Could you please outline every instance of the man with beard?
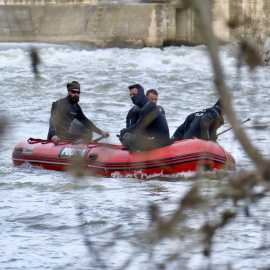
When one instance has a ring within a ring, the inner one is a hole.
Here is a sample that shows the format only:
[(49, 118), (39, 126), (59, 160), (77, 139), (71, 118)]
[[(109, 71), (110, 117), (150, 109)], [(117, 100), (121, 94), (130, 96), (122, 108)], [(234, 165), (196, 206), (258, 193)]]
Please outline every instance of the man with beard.
[(157, 107), (155, 103), (150, 100), (145, 96), (143, 86), (137, 84), (129, 86), (130, 94), (131, 99), (134, 105), (136, 105), (141, 109), (139, 118), (136, 123), (130, 126), (125, 129), (121, 130), (120, 135), (120, 141), (131, 151), (147, 151), (156, 149), (170, 144), (169, 131), (168, 125), (164, 114), (161, 109)]
[(179, 126), (173, 135), (171, 139), (171, 143), (181, 140), (194, 138), (195, 137), (199, 139), (215, 141), (217, 140), (217, 136), (216, 132), (219, 127), (224, 124), (224, 120), (223, 116), (224, 112), (222, 107), (220, 98), (213, 107), (200, 111), (193, 113), (188, 116), (183, 124)]
[[(128, 128), (130, 126), (135, 124), (138, 120), (140, 115), (141, 109), (141, 108), (136, 105), (134, 105), (129, 111), (126, 118), (126, 128)], [(155, 89), (151, 89), (146, 92), (146, 97), (152, 101), (157, 104), (158, 97), (158, 93)], [(160, 109), (161, 109), (165, 116), (165, 112), (162, 106), (158, 105), (156, 106)]]
[[(81, 108), (78, 104), (81, 91), (79, 82), (75, 81), (67, 84), (67, 97), (61, 99), (56, 101), (52, 105), (49, 130), (48, 134), (47, 139), (55, 143), (59, 140), (74, 140), (83, 139), (88, 142), (92, 140), (92, 132), (94, 132), (101, 135), (105, 138), (109, 136), (109, 133), (102, 131), (93, 124), (84, 114)], [(71, 124), (75, 118), (89, 131), (86, 133), (76, 132), (70, 131)]]

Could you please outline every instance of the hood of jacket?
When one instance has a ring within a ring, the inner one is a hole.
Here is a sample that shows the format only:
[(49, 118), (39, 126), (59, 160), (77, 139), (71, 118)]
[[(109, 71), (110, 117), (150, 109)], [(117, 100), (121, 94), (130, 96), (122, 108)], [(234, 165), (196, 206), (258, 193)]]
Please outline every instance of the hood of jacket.
[(145, 96), (143, 87), (139, 85), (136, 85), (137, 90), (138, 88), (138, 93), (134, 96), (131, 98), (133, 103), (134, 104), (141, 108), (145, 103), (147, 101), (147, 97)]

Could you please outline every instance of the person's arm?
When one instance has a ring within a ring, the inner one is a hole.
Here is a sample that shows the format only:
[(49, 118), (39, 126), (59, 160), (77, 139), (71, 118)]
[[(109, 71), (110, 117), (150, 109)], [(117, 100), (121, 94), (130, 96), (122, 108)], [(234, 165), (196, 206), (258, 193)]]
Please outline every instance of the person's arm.
[(60, 100), (56, 102), (52, 102), (51, 115), (49, 123), (49, 130), (50, 138), (47, 138), (53, 140), (51, 141), (55, 143), (60, 139), (57, 134), (57, 128), (60, 116)]
[(136, 123), (133, 125), (125, 129), (121, 130), (121, 134), (120, 132), (121, 138), (127, 132), (135, 132), (138, 134), (139, 134), (143, 133), (145, 129), (149, 126), (150, 123), (152, 123), (159, 113), (159, 111), (156, 106), (156, 104), (151, 101), (148, 101), (143, 107), (141, 110), (140, 116)]
[(216, 105), (215, 106), (211, 108), (213, 109), (209, 111), (209, 113), (211, 116), (211, 121), (209, 125), (209, 140), (214, 141), (216, 142), (218, 137), (216, 132), (219, 127), (224, 124), (224, 120), (223, 116), (224, 112), (222, 108)]
[(93, 132), (94, 132), (101, 135), (106, 138), (109, 137), (109, 133), (101, 130), (97, 127), (96, 126), (93, 122), (86, 117), (83, 112), (79, 105), (78, 106), (79, 110), (76, 119), (81, 122), (84, 126)]
[(171, 139), (171, 143), (172, 142), (178, 141), (183, 139), (185, 128), (183, 127), (185, 127), (184, 123), (178, 127), (173, 135)]
[(185, 131), (186, 132), (191, 125), (193, 121), (195, 118), (196, 113), (193, 113), (189, 115), (186, 119), (184, 123), (185, 127), (184, 125)]
[(137, 122), (140, 116), (141, 109), (137, 106), (133, 106), (129, 111), (126, 118), (126, 128), (128, 128), (133, 125)]
[(194, 119), (195, 115), (195, 113), (191, 114), (186, 118), (186, 119), (184, 123), (179, 126), (173, 135), (171, 139), (171, 142), (182, 140), (184, 136), (186, 131), (187, 131), (191, 124)]

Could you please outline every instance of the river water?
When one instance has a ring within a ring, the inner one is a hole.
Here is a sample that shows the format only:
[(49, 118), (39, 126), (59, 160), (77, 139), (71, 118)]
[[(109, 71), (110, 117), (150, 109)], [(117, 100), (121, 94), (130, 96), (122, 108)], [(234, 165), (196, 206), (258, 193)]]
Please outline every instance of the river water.
[[(76, 79), (81, 83), (82, 91), (80, 104), (85, 114), (101, 129), (110, 133), (110, 137), (103, 142), (118, 142), (116, 135), (124, 127), (126, 113), (132, 105), (129, 96), (128, 86), (138, 82), (146, 89), (155, 88), (159, 93), (159, 103), (165, 110), (171, 135), (190, 113), (213, 105), (218, 98), (213, 82), (213, 73), (205, 46), (189, 47), (168, 47), (161, 50), (156, 48), (132, 49), (98, 49), (81, 44), (56, 45), (52, 44), (0, 43), (1, 99), (0, 117), (9, 121), (1, 140), (0, 183), (1, 196), (0, 201), (1, 216), (0, 257), (0, 269), (121, 269), (129, 259), (130, 263), (123, 269), (155, 269), (171, 255), (177, 253), (179, 259), (167, 263), (166, 269), (205, 269), (210, 265), (214, 269), (265, 269), (270, 266), (270, 249), (260, 249), (264, 245), (269, 246), (269, 196), (250, 208), (251, 217), (247, 217), (244, 211), (240, 211), (234, 223), (227, 226), (215, 235), (212, 255), (210, 261), (201, 254), (203, 247), (191, 231), (203, 224), (205, 217), (198, 212), (190, 213), (190, 218), (184, 225), (191, 236), (184, 238), (165, 239), (151, 248), (136, 237), (150, 228), (151, 220), (148, 209), (152, 203), (160, 207), (162, 215), (166, 217), (177, 207), (179, 201), (194, 184), (193, 173), (180, 174), (168, 177), (157, 175), (145, 179), (129, 178), (108, 178), (89, 175), (76, 181), (69, 173), (50, 171), (25, 165), (15, 168), (11, 159), (12, 149), (18, 142), (30, 138), (46, 138), (51, 105), (52, 102), (66, 95), (66, 83)], [(248, 136), (266, 158), (270, 157), (268, 140), (270, 116), (269, 101), (269, 67), (262, 67), (250, 74), (247, 67), (237, 70), (236, 45), (228, 45), (220, 48), (220, 55), (227, 85), (230, 86), (234, 107), (240, 120), (244, 120), (250, 117), (251, 121), (244, 125)], [(238, 170), (252, 169), (253, 165), (234, 136), (233, 132), (229, 131), (220, 136), (218, 142), (236, 158)], [(207, 173), (201, 177), (202, 193), (206, 195), (216, 194), (219, 184), (227, 181), (226, 177), (217, 180), (216, 173)], [(31, 45), (38, 49), (42, 62), (39, 67), (40, 76), (35, 78), (32, 72), (28, 52)], [(220, 131), (230, 127), (227, 121)]]

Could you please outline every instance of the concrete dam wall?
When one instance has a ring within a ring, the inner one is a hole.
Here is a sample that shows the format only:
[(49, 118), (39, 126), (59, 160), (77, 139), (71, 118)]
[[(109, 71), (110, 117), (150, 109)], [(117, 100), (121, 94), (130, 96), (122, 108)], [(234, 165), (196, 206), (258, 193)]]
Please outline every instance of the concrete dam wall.
[[(100, 47), (131, 47), (135, 48), (148, 47), (161, 47), (168, 45), (190, 44), (194, 45), (203, 43), (197, 24), (196, 16), (192, 10), (184, 8), (181, 0), (164, 2), (148, 3), (124, 1), (110, 2), (95, 0), (0, 0), (0, 42), (50, 42), (54, 43), (75, 42), (88, 42)], [(235, 35), (226, 25), (229, 19), (249, 16), (259, 20), (258, 26), (263, 38), (267, 37), (269, 24), (268, 19), (268, 12), (270, 8), (270, 0), (214, 0), (208, 1), (211, 10), (214, 30), (219, 39), (226, 42), (231, 42), (235, 40)]]

